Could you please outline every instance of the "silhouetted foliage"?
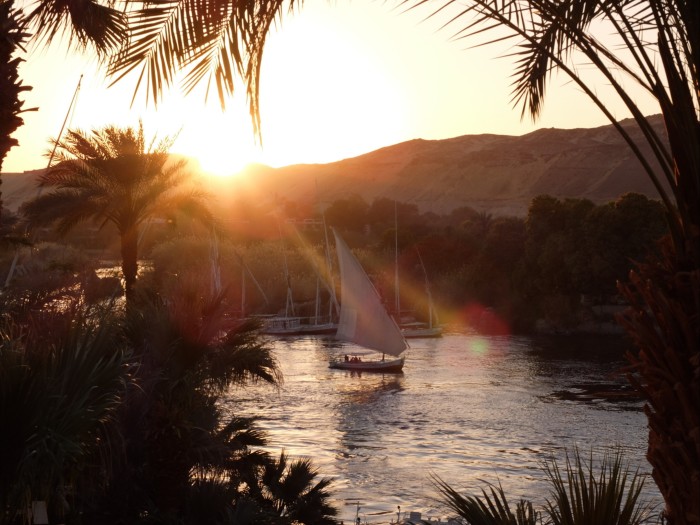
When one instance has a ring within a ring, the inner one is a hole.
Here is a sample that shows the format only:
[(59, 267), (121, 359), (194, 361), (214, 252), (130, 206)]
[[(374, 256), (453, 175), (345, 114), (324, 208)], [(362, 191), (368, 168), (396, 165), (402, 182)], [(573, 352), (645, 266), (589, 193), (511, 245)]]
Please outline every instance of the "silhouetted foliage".
[(55, 140), (57, 163), (40, 176), (39, 186), (50, 190), (23, 204), (20, 210), (30, 227), (54, 226), (57, 232), (65, 234), (81, 223), (92, 220), (101, 227), (107, 224), (114, 226), (119, 236), (122, 268), (127, 298), (131, 292), (136, 281), (138, 270), (138, 248), (140, 236), (150, 218), (173, 218), (177, 213), (195, 217), (211, 228), (212, 216), (206, 202), (208, 196), (193, 185), (192, 177), (184, 171), (184, 161), (172, 162), (168, 153), (174, 139), (167, 137), (157, 144), (147, 144), (141, 122), (137, 129), (110, 126), (87, 133), (79, 130), (70, 130), (65, 138)]
[[(663, 209), (659, 202), (638, 194), (625, 194), (614, 202), (598, 205), (584, 199), (560, 199), (545, 195), (533, 199), (527, 218), (495, 216), (465, 208), (447, 215), (425, 214), (417, 216), (421, 228), (398, 224), (398, 254), (395, 253), (397, 231), (394, 225), (394, 201), (379, 198), (369, 209), (384, 210), (383, 221), (368, 225), (366, 207), (360, 199), (342, 199), (330, 204), (331, 215), (338, 228), (351, 228), (348, 238), (388, 304), (393, 304), (395, 262), (399, 265), (403, 305), (421, 317), (425, 310), (424, 276), (417, 254), (421, 255), (428, 275), (433, 296), (442, 311), (440, 319), (450, 322), (450, 311), (459, 311), (473, 302), (492, 309), (517, 331), (532, 331), (534, 321), (540, 317), (573, 330), (579, 322), (582, 298), (594, 305), (618, 301), (616, 285), (666, 232)], [(278, 238), (243, 245), (220, 239), (220, 257), (223, 280), (229, 287), (229, 299), (233, 305), (240, 299), (241, 261), (251, 270), (269, 300), (267, 305), (248, 277), (247, 294), (249, 312), (272, 313), (283, 309), (286, 297), (282, 243)], [(324, 260), (323, 227), (301, 223), (285, 232), (284, 250), (295, 302), (313, 304), (317, 276), (308, 258), (310, 248), (319, 262)], [(196, 269), (208, 264), (208, 242), (194, 239), (172, 241), (151, 252), (159, 274), (183, 275), (188, 267)], [(407, 218), (414, 216), (415, 208), (398, 203), (396, 210), (404, 209)], [(449, 226), (455, 217), (461, 219), (459, 225)], [(337, 219), (335, 213), (355, 214)], [(299, 238), (306, 239), (306, 248), (299, 244)]]
[[(0, 4), (0, 173), (5, 158), (12, 147), (18, 145), (18, 141), (11, 136), (24, 122), (20, 115), (29, 109), (24, 108), (24, 103), (20, 98), (20, 94), (31, 89), (27, 86), (23, 86), (18, 72), (22, 59), (14, 55), (23, 48), (23, 44), (30, 37), (26, 31), (26, 23), (22, 20), (20, 11), (16, 9), (13, 2), (5, 1)], [(0, 226), (3, 226), (2, 215), (2, 193), (0, 190)]]

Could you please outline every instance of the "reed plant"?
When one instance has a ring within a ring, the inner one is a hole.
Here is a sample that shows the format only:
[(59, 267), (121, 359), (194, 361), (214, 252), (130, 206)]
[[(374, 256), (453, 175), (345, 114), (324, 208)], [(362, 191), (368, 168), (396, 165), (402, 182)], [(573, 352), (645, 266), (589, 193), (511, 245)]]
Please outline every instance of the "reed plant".
[(487, 488), (481, 490), (481, 496), (463, 495), (437, 476), (433, 476), (432, 480), (439, 493), (439, 500), (469, 525), (639, 525), (652, 522), (655, 506), (641, 498), (646, 476), (624, 462), (620, 449), (604, 455), (597, 463), (592, 453), (587, 461), (582, 460), (579, 450), (575, 450), (572, 457), (567, 453), (563, 472), (554, 458), (543, 463), (543, 470), (550, 484), (550, 493), (541, 509), (537, 510), (531, 501), (521, 499), (512, 508), (501, 485), (488, 484)]

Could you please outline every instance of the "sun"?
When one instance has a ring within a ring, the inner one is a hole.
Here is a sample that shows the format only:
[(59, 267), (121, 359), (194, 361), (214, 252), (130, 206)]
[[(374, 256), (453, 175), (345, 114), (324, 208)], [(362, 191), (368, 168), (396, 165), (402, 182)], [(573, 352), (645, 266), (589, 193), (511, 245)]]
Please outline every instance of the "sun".
[(189, 112), (173, 147), (173, 151), (197, 159), (203, 172), (210, 176), (229, 177), (238, 174), (250, 163), (260, 161), (261, 157), (260, 147), (256, 142), (249, 116), (246, 112), (236, 108), (229, 108), (225, 111), (210, 103), (206, 105), (199, 105)]
[(187, 129), (183, 129), (173, 149), (186, 156), (194, 158), (198, 161), (202, 171), (211, 176), (228, 177), (238, 174), (249, 164), (258, 161), (260, 154), (251, 131), (247, 133), (237, 130), (235, 126), (216, 116), (210, 116), (204, 123), (200, 122), (190, 123)]
[(327, 22), (328, 8), (320, 6), (321, 12), (311, 11), (286, 20), (283, 29), (273, 32), (268, 40), (260, 82), (261, 144), (254, 133), (246, 97), (238, 94), (227, 101), (226, 110), (221, 109), (215, 96), (206, 101), (203, 92), (169, 99), (168, 107), (159, 106), (156, 119), (159, 129), (180, 131), (171, 152), (197, 159), (203, 172), (209, 175), (224, 177), (235, 176), (251, 163), (261, 163), (276, 168), (297, 164), (329, 163), (364, 154), (403, 140), (411, 112), (400, 80), (390, 62), (373, 53), (373, 47), (343, 25), (343, 17), (335, 17), (332, 25)]
[(204, 173), (211, 176), (228, 177), (238, 174), (249, 164), (262, 161), (261, 149), (256, 140), (246, 102), (242, 97), (234, 98), (224, 111), (219, 105), (218, 100), (206, 100), (202, 93), (186, 96), (178, 94), (169, 96), (157, 109), (149, 108), (143, 118), (148, 136), (160, 139), (167, 137), (175, 138), (169, 152), (196, 160)]
[(327, 163), (366, 153), (399, 141), (406, 124), (406, 101), (398, 80), (388, 66), (360, 36), (344, 26), (342, 17), (328, 17), (334, 8), (316, 4), (313, 9), (305, 11), (299, 16), (287, 19), (282, 31), (273, 34), (268, 40), (261, 78), (261, 113), (264, 157), (271, 166), (312, 163)]

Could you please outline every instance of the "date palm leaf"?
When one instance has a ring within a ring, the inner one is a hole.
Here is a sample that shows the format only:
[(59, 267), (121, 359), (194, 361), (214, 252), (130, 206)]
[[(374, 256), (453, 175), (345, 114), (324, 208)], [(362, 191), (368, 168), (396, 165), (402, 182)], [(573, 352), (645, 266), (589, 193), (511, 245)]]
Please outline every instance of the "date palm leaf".
[(35, 33), (34, 38), (48, 46), (57, 39), (67, 36), (69, 45), (82, 49), (92, 44), (100, 56), (119, 46), (127, 36), (127, 21), (122, 11), (116, 9), (112, 6), (93, 0), (40, 0), (34, 9), (28, 13), (27, 19)]
[[(463, 24), (454, 37), (474, 39), (479, 46), (514, 38), (521, 40), (514, 51), (515, 61), (512, 102), (522, 108), (522, 114), (536, 118), (541, 114), (547, 86), (555, 74), (562, 73), (570, 78), (603, 112), (630, 146), (658, 191), (668, 211), (672, 231), (677, 240), (682, 237), (681, 224), (697, 214), (684, 205), (688, 193), (698, 196), (698, 170), (689, 169), (700, 164), (698, 148), (686, 148), (679, 157), (673, 149), (700, 142), (696, 111), (681, 111), (679, 107), (698, 108), (699, 89), (697, 19), (699, 6), (673, 0), (619, 0), (472, 0), (463, 7), (453, 0), (438, 1), (438, 8), (424, 1), (403, 0), (403, 4), (412, 9), (428, 4), (433, 13), (452, 7), (457, 12), (447, 25)], [(651, 154), (642, 152), (641, 144), (635, 142), (610, 110), (608, 96), (593, 90), (586, 70), (596, 70), (633, 116), (651, 150)], [(666, 119), (671, 146), (653, 130), (627, 88), (629, 81), (657, 98)], [(689, 181), (678, 181), (674, 170), (680, 160), (688, 165)], [(673, 140), (673, 130), (688, 129), (696, 140)], [(611, 28), (604, 40), (596, 38), (596, 30), (604, 23)], [(665, 68), (660, 72), (658, 56)], [(578, 64), (586, 62), (586, 68), (579, 69)]]
[(264, 45), (273, 23), (281, 18), (283, 8), (286, 3), (291, 11), (299, 2), (280, 0), (245, 0), (233, 2), (222, 0), (158, 0), (145, 2), (132, 2), (128, 13), (129, 36), (119, 52), (112, 56), (108, 69), (115, 82), (138, 70), (136, 92), (145, 87), (147, 95), (154, 103), (158, 103), (164, 91), (180, 78), (185, 92), (190, 94), (201, 82), (207, 81), (207, 95), (211, 87), (215, 87), (221, 106), (225, 107), (226, 96), (233, 95), (236, 77), (244, 79), (255, 131), (259, 131), (259, 76)]
[(488, 491), (483, 488), (481, 496), (475, 496), (463, 495), (453, 488), (438, 476), (432, 475), (431, 479), (433, 484), (440, 494), (440, 499), (445, 505), (471, 525), (535, 525), (540, 523), (540, 513), (535, 511), (531, 502), (522, 499), (517, 502), (515, 512), (511, 508), (501, 485), (496, 486), (489, 484)]

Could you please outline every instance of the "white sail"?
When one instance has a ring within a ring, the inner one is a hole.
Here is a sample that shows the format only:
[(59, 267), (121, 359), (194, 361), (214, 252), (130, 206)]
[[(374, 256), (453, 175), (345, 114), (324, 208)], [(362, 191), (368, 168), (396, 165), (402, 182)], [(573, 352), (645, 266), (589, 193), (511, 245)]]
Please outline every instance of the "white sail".
[(341, 295), (340, 316), (336, 338), (346, 341), (355, 343), (364, 347), (395, 356), (399, 356), (408, 346), (399, 328), (395, 322), (389, 315), (381, 302), (380, 296), (362, 267), (338, 233), (334, 230), (341, 280)]

